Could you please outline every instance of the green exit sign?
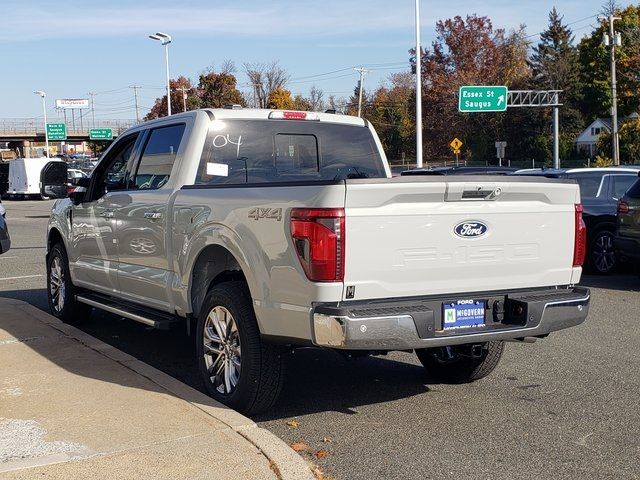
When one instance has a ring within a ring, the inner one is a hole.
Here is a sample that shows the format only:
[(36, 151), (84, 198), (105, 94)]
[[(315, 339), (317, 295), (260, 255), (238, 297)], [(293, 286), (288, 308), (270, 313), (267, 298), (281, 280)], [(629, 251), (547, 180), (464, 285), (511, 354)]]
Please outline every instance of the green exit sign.
[(55, 141), (62, 140), (66, 140), (67, 138), (66, 125), (63, 123), (47, 123), (46, 126), (46, 133), (48, 140)]
[(90, 140), (112, 140), (113, 136), (112, 129), (106, 128), (98, 128), (94, 129), (90, 129), (89, 134)]
[(507, 110), (508, 92), (507, 86), (462, 86), (459, 90), (459, 112), (500, 112)]

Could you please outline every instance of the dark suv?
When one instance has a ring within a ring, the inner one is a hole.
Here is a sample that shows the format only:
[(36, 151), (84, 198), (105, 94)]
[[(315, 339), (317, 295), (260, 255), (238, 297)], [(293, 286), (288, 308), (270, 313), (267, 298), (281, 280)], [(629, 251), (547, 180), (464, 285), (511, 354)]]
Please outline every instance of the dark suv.
[(640, 170), (640, 166), (629, 166), (598, 168), (587, 168), (536, 170), (522, 170), (515, 173), (519, 175), (542, 175), (554, 178), (573, 178), (580, 186), (580, 193), (584, 211), (583, 217), (587, 228), (587, 241), (588, 249), (587, 253), (586, 266), (591, 272), (599, 274), (610, 274), (616, 265), (616, 257), (613, 242), (614, 234), (616, 230), (616, 217), (618, 201), (632, 184), (637, 180)]
[(617, 257), (623, 261), (629, 261), (633, 262), (636, 272), (640, 274), (640, 173), (638, 179), (618, 202), (617, 213), (617, 230), (614, 239), (614, 245)]

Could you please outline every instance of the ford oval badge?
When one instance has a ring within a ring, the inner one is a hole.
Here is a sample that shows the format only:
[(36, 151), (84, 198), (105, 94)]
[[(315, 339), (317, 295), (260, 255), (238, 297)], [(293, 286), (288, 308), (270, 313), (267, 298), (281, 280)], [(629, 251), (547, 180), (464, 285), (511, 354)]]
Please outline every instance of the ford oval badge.
[(488, 229), (487, 225), (481, 222), (477, 221), (467, 221), (457, 224), (454, 231), (457, 236), (464, 238), (477, 238), (485, 235)]

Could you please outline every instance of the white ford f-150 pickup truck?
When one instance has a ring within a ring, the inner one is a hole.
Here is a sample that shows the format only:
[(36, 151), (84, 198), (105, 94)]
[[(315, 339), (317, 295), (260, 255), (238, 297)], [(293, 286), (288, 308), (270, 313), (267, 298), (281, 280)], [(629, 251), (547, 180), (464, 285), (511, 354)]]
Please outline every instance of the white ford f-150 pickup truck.
[(302, 345), (374, 353), (413, 349), (431, 375), (444, 381), (467, 382), (487, 376), (499, 362), (505, 340), (527, 340), (582, 323), (588, 314), (589, 290), (578, 286), (585, 249), (585, 233), (578, 187), (573, 181), (532, 177), (422, 175), (392, 178), (378, 137), (367, 120), (334, 114), (229, 108), (192, 111), (144, 123), (125, 131), (107, 150), (90, 178), (82, 180), (73, 195), (54, 204), (48, 227), (47, 256), (48, 296), (52, 313), (66, 322), (82, 322), (94, 307), (162, 329), (181, 320), (196, 339), (199, 366), (208, 391), (215, 399), (249, 414), (269, 409), (277, 398), (283, 379), (283, 352)]

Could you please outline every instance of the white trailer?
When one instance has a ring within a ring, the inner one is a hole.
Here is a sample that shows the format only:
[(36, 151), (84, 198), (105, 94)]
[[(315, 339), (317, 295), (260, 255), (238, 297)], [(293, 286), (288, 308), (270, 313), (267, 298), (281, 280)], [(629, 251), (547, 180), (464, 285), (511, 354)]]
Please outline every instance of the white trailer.
[(45, 157), (39, 157), (37, 158), (22, 158), (11, 160), (9, 166), (8, 187), (7, 194), (11, 196), (37, 196), (41, 198), (56, 197), (60, 196), (57, 187), (51, 192), (47, 188), (47, 194), (43, 194), (43, 179), (46, 186), (61, 184), (66, 192), (66, 163), (60, 160), (56, 160)]

